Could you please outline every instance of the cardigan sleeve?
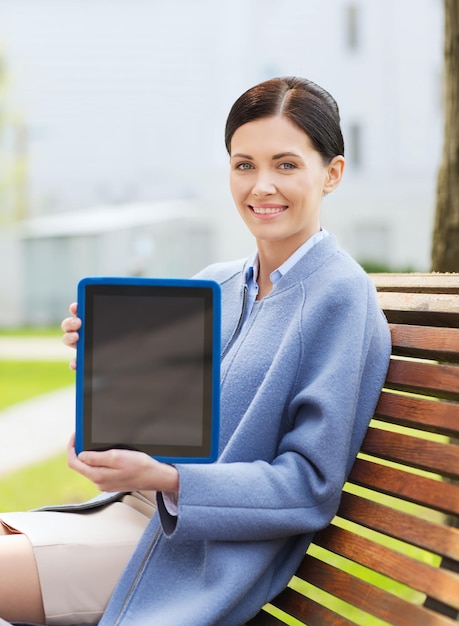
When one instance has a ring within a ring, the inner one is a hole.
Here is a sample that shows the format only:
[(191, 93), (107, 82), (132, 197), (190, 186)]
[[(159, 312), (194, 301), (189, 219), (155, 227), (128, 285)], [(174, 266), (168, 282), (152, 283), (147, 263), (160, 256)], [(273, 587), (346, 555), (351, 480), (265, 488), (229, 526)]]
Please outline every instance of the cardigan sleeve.
[[(338, 292), (313, 308), (306, 307), (297, 327), (301, 349), (293, 374), (295, 380), (282, 380), (282, 365), (286, 358), (281, 351), (273, 357), (268, 388), (264, 389), (265, 380), (256, 391), (227, 447), (241, 450), (240, 458), (223, 455), (221, 462), (210, 465), (177, 465), (180, 477), (178, 516), (172, 520), (164, 506), (157, 507), (165, 534), (182, 540), (247, 541), (271, 540), (316, 531), (329, 523), (338, 507), (344, 482), (356, 456), (373, 413), (386, 373), (390, 351), (390, 338), (386, 321), (378, 307), (371, 285), (366, 281), (366, 291), (357, 296)], [(265, 454), (269, 443), (275, 440), (275, 454)], [(281, 390), (290, 389), (287, 404)], [(279, 422), (279, 413), (283, 413), (283, 420)]]

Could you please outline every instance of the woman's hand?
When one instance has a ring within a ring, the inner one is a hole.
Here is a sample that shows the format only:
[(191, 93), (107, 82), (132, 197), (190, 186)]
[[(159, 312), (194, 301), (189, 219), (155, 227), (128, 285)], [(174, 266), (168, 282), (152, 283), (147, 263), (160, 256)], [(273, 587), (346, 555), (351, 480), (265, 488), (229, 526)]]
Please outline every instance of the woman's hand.
[[(79, 339), (78, 331), (81, 326), (81, 320), (77, 316), (77, 303), (72, 303), (69, 309), (72, 316), (64, 319), (61, 324), (61, 328), (64, 333), (62, 340), (66, 346), (76, 349), (76, 345)], [(71, 369), (76, 370), (76, 359), (73, 359), (69, 364)]]
[(69, 467), (92, 481), (100, 491), (111, 492), (121, 491), (152, 490), (178, 494), (179, 486), (179, 475), (175, 467), (157, 461), (143, 452), (121, 449), (113, 449), (105, 451), (83, 451), (77, 457), (74, 446), (74, 435), (68, 443), (67, 454)]

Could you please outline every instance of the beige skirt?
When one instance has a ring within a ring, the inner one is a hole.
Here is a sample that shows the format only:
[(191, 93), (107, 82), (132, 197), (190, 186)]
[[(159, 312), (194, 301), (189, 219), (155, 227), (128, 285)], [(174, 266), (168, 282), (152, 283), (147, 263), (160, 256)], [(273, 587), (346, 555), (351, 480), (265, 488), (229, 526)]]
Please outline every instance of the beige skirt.
[(155, 492), (143, 491), (125, 496), (122, 501), (112, 503), (104, 507), (81, 512), (33, 511), (0, 514), (0, 521), (12, 530), (26, 535), (33, 546), (41, 587), (47, 625), (97, 624), (120, 577), (149, 520), (156, 508)]

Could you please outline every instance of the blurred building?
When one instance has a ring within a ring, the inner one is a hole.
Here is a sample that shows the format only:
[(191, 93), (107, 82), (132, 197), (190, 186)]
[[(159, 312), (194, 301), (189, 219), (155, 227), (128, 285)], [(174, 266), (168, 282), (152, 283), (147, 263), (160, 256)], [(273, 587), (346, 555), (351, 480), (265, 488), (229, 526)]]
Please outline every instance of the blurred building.
[[(0, 0), (0, 38), (9, 70), (8, 94), (17, 114), (19, 141), (10, 142), (27, 155), (27, 173), (18, 192), (27, 215), (0, 215), (0, 324), (36, 320), (31, 312), (38, 284), (44, 292), (67, 294), (78, 276), (99, 271), (97, 264), (87, 264), (88, 258), (73, 254), (71, 227), (59, 243), (45, 234), (64, 213), (80, 213), (82, 222), (89, 220), (94, 206), (112, 206), (125, 213), (127, 229), (133, 205), (178, 200), (192, 203), (208, 226), (205, 246), (179, 246), (183, 262), (164, 267), (150, 266), (147, 271), (173, 273), (174, 266), (189, 275), (199, 263), (249, 254), (254, 246), (232, 207), (227, 182), (227, 158), (223, 144), (223, 128), (229, 107), (244, 89), (275, 75), (296, 74), (311, 78), (330, 91), (340, 103), (348, 165), (343, 185), (324, 202), (323, 223), (358, 260), (402, 269), (428, 270), (436, 184), (442, 137), (442, 0), (167, 0)], [(129, 272), (129, 261), (105, 265), (106, 273)], [(52, 268), (64, 259), (71, 269), (57, 277)], [(60, 309), (53, 318), (63, 317)]]
[(69, 303), (75, 300), (77, 283), (84, 276), (93, 275), (146, 276), (169, 277), (188, 276), (196, 272), (208, 263), (211, 253), (213, 233), (208, 221), (203, 219), (191, 202), (164, 201), (157, 204), (141, 203), (116, 207), (96, 207), (84, 214), (80, 212), (69, 212), (42, 218), (29, 220), (22, 225), (20, 241), (23, 270), (23, 299), (24, 321), (28, 324), (38, 326), (47, 324), (66, 314)]

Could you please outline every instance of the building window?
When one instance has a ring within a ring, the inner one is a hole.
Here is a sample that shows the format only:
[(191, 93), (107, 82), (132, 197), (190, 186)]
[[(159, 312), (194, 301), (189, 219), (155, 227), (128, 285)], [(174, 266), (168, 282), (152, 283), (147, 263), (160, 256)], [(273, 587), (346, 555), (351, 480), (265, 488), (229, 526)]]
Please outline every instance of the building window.
[(345, 30), (346, 46), (349, 51), (356, 51), (360, 45), (360, 11), (358, 5), (354, 3), (352, 3), (345, 6)]
[(362, 146), (362, 126), (358, 123), (351, 123), (348, 128), (348, 134), (346, 144), (346, 157), (347, 162), (352, 169), (355, 170), (361, 169), (363, 161)]

